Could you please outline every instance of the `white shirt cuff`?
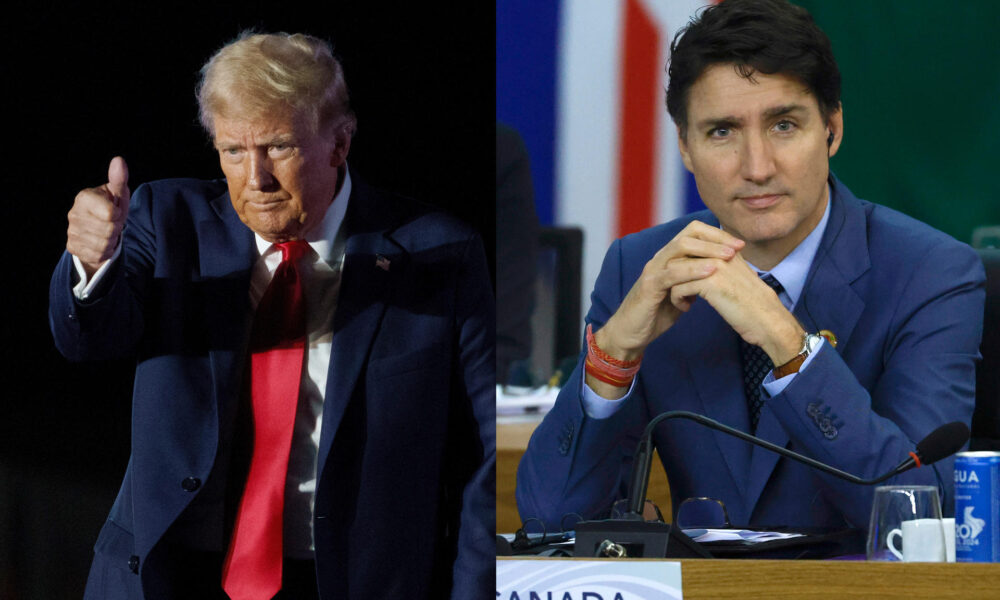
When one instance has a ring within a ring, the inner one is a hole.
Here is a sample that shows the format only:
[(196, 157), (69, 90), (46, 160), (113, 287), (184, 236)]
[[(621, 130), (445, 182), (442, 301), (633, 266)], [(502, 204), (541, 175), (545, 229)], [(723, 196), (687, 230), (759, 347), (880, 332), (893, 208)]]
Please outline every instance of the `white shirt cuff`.
[(88, 281), (88, 277), (80, 259), (74, 255), (71, 254), (79, 281), (73, 288), (73, 293), (77, 300), (83, 301), (87, 300), (111, 265), (120, 255), (122, 245), (120, 237), (119, 241), (111, 258), (105, 261)]

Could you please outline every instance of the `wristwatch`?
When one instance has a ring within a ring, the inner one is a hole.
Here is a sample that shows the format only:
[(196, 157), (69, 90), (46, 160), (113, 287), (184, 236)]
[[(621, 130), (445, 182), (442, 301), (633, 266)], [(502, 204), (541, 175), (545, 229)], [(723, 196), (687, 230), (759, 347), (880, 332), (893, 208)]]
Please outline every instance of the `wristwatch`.
[(814, 352), (817, 351), (825, 336), (819, 333), (806, 334), (803, 339), (803, 345), (801, 351), (789, 361), (773, 369), (773, 376), (776, 379), (798, 372), (807, 357)]

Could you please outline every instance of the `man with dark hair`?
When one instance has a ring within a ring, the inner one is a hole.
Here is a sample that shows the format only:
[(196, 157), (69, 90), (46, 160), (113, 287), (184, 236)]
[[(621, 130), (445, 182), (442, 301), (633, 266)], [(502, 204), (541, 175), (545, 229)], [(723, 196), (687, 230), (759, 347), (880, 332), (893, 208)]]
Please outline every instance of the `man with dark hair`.
[(812, 92), (824, 120), (840, 109), (841, 76), (828, 38), (805, 9), (782, 1), (768, 2), (736, 2), (721, 10), (706, 10), (700, 18), (678, 33), (672, 46), (666, 108), (683, 135), (688, 127), (688, 94), (692, 86), (709, 66), (720, 64), (733, 64), (741, 76), (750, 79), (755, 72), (767, 74), (782, 73), (796, 79)]
[[(839, 74), (829, 41), (807, 12), (782, 0), (728, 0), (706, 9), (673, 40), (667, 105), (678, 129), (680, 152), (708, 209), (618, 240), (610, 248), (592, 294), (585, 346), (577, 368), (532, 439), (518, 472), (518, 500), (521, 518), (537, 517), (556, 527), (566, 512), (599, 518), (624, 495), (636, 440), (651, 418), (670, 409), (697, 412), (863, 477), (884, 473), (904, 459), (917, 441), (945, 422), (971, 420), (984, 296), (982, 263), (969, 247), (898, 212), (858, 199), (829, 170), (829, 159), (839, 150), (844, 133)], [(658, 426), (653, 437), (669, 479), (674, 508), (686, 498), (709, 497), (723, 501), (733, 524), (865, 528), (873, 489), (850, 484), (688, 421), (671, 420)], [(950, 511), (951, 460), (893, 478), (889, 483), (937, 485)]]

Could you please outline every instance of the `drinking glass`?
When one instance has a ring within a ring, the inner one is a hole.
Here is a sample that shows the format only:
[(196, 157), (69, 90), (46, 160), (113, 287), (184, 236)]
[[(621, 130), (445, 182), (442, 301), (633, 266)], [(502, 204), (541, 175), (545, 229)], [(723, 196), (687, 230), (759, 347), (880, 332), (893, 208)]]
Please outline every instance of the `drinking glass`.
[(940, 562), (945, 560), (945, 541), (941, 523), (941, 510), (937, 487), (933, 486), (878, 486), (875, 491), (866, 550), (868, 560), (918, 562)]

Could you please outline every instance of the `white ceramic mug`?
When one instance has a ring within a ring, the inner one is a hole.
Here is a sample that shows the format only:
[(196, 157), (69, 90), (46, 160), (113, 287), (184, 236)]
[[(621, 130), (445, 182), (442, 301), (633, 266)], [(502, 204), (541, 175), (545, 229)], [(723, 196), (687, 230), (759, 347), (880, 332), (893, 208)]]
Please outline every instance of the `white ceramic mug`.
[(946, 562), (956, 562), (955, 539), (956, 535), (955, 518), (943, 518), (941, 522), (944, 536), (946, 556)]
[[(891, 530), (887, 535), (886, 542), (889, 550), (899, 559), (904, 562), (945, 562), (945, 537), (941, 519), (923, 518), (903, 521), (900, 528)], [(901, 538), (903, 543), (903, 550), (897, 549), (896, 538)]]
[[(936, 486), (879, 486), (875, 489), (866, 549), (866, 559), (875, 561), (924, 560), (915, 554), (910, 559), (903, 556), (914, 552), (915, 547), (922, 545), (919, 540), (911, 542), (905, 534), (915, 525), (909, 525), (904, 529), (902, 524), (908, 521), (936, 523), (936, 533), (937, 545), (943, 552), (944, 544), (940, 520), (942, 516), (940, 508), (939, 491)], [(893, 541), (888, 534), (896, 530), (892, 538), (905, 537), (902, 542), (896, 541), (894, 551), (890, 545)], [(943, 556), (932, 560), (944, 561)]]

